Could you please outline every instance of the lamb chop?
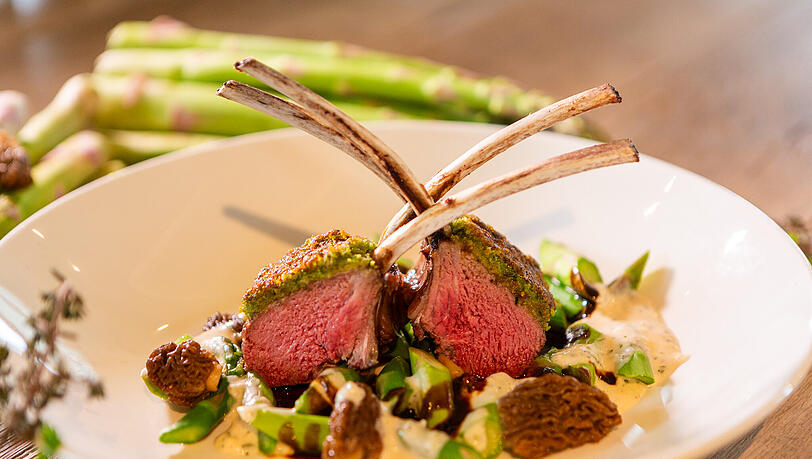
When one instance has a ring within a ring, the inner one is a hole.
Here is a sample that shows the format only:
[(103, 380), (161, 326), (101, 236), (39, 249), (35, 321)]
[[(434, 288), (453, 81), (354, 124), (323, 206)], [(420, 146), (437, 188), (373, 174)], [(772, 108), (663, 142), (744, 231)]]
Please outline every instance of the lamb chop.
[[(390, 308), (397, 272), (391, 269), (396, 259), (413, 245), (459, 217), (494, 200), (551, 180), (590, 169), (638, 160), (631, 142), (620, 141), (576, 151), (472, 188), (428, 208), (419, 186), (408, 189), (402, 185), (410, 175), (405, 167), (399, 170), (386, 166), (399, 163), (393, 151), (383, 152), (376, 138), (325, 101), (286, 77), (250, 59), (236, 65), (302, 104), (305, 108), (249, 86), (234, 82), (227, 82), (218, 94), (275, 116), (325, 140), (356, 158), (387, 181), (420, 215), (376, 246), (372, 242), (337, 231), (314, 237), (262, 271), (244, 298), (243, 310), (249, 319), (243, 334), (243, 351), (247, 368), (256, 372), (271, 386), (305, 383), (326, 365), (346, 361), (353, 367), (365, 368), (377, 363), (378, 342), (398, 319)], [(541, 340), (551, 304), (543, 281), (535, 286), (546, 302), (536, 306)], [(499, 148), (483, 148), (493, 157)], [(541, 122), (530, 126), (540, 131)]]

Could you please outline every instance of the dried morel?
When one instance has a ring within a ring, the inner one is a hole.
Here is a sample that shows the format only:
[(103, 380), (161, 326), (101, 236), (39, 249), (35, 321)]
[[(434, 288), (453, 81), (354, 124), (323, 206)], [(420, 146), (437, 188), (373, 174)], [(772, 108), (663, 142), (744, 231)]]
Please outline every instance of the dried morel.
[(244, 325), (244, 320), (242, 316), (238, 314), (224, 314), (220, 312), (217, 312), (209, 317), (206, 323), (203, 327), (203, 331), (209, 330), (230, 322), (232, 322), (231, 328), (234, 332), (239, 334), (241, 332)]
[(150, 381), (167, 395), (167, 399), (171, 402), (183, 406), (192, 406), (202, 400), (212, 392), (216, 392), (221, 372), (221, 366), (212, 354), (200, 347), (198, 342), (191, 340), (186, 340), (179, 344), (173, 343), (167, 343), (155, 349), (149, 357), (146, 363), (147, 374)]
[[(350, 383), (343, 387), (336, 396), (336, 405), (330, 417), (329, 424), (330, 433), (325, 440), (322, 452), (322, 458), (346, 458), (371, 459), (380, 457), (382, 450), (382, 441), (376, 427), (376, 423), (380, 414), (380, 406), (376, 397), (366, 385)], [(359, 403), (355, 403), (346, 397), (347, 392), (362, 391), (363, 395)]]
[(24, 187), (32, 183), (32, 178), (30, 174), (30, 165), (28, 157), (24, 149), (11, 138), (2, 132), (0, 132), (0, 191), (5, 190), (11, 190)]
[(602, 391), (582, 383), (571, 377), (548, 374), (518, 384), (513, 390), (498, 401), (498, 412), (504, 424), (503, 436), (505, 450), (522, 458), (535, 458), (590, 442), (597, 442), (622, 422), (616, 407)]

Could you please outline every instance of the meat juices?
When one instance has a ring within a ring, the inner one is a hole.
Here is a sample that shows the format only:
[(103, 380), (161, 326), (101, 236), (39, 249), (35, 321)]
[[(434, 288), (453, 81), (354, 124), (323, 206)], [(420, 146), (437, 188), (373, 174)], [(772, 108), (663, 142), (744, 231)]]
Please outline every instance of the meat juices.
[(379, 310), (386, 310), (385, 280), (370, 257), (375, 245), (366, 239), (351, 236), (342, 231), (335, 230), (328, 233), (312, 237), (301, 246), (292, 250), (278, 262), (263, 269), (244, 297), (243, 310), (249, 319), (242, 332), (243, 338), (242, 349), (247, 369), (256, 372), (270, 387), (310, 382), (326, 365), (346, 361), (354, 368), (366, 368), (377, 363), (379, 324), (392, 324), (379, 318)]
[(505, 237), (473, 216), (465, 216), (451, 223), (446, 232), (439, 232), (428, 240), (424, 249), (424, 263), (420, 268), (422, 284), (415, 299), (409, 308), (409, 315), (418, 336), (429, 335), (437, 346), (437, 352), (449, 358), (467, 373), (483, 377), (502, 371), (514, 377), (520, 376), (538, 354), (545, 342), (545, 329), (554, 308), (554, 301), (545, 284), (538, 263), (507, 241)]

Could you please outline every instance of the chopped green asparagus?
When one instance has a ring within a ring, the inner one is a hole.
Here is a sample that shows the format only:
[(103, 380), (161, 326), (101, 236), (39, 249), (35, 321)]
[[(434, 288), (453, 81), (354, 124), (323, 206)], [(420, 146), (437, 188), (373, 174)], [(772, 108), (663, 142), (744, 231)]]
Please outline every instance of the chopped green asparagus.
[(483, 458), (488, 459), (496, 457), (502, 450), (502, 423), (498, 411), (496, 403), (489, 403), (481, 407), (475, 409), (467, 414), (459, 428), (459, 432), (457, 438), (474, 448)]
[(410, 388), (405, 379), (409, 376), (408, 364), (400, 357), (395, 357), (382, 368), (375, 381), (375, 391), (377, 396), (384, 402), (391, 402), (393, 406), (393, 412), (398, 413), (403, 408), (402, 402), (408, 400)]
[(618, 367), (617, 374), (620, 376), (624, 376), (630, 378), (635, 379), (648, 385), (654, 383), (654, 377), (650, 362), (646, 354), (640, 351), (634, 351), (626, 361)]
[(308, 414), (328, 414), (334, 404), (335, 396), (339, 389), (348, 382), (361, 380), (360, 376), (354, 369), (339, 367), (331, 367), (322, 371), (314, 380), (310, 382), (309, 386), (295, 402), (294, 409), (297, 413)]
[(193, 407), (179, 420), (173, 425), (163, 430), (159, 437), (159, 441), (166, 443), (193, 443), (199, 441), (208, 435), (222, 420), (233, 404), (233, 399), (228, 392), (228, 379), (222, 376), (217, 391), (211, 398), (201, 401)]
[(453, 411), (453, 397), (450, 371), (432, 355), (425, 351), (412, 347), (410, 351), (410, 362), (413, 375), (405, 379), (412, 388), (413, 393), (409, 405), (421, 419), (425, 419), (429, 428), (437, 427), (449, 419)]
[(539, 251), (541, 268), (545, 273), (558, 279), (565, 285), (571, 287), (573, 286), (571, 276), (574, 268), (579, 273), (586, 282), (595, 283), (603, 282), (601, 276), (595, 263), (561, 244), (546, 239), (542, 241)]
[(280, 442), (294, 449), (299, 454), (316, 455), (320, 454), (325, 438), (329, 432), (328, 417), (308, 414), (300, 414), (290, 409), (276, 408), (265, 408), (257, 410), (256, 416), (251, 424), (256, 428), (277, 442)]
[[(558, 305), (558, 309), (562, 309), (568, 319), (576, 316), (582, 312), (588, 306), (589, 301), (573, 289), (563, 284), (558, 278), (549, 276), (544, 273), (544, 278), (547, 283), (550, 292)], [(567, 328), (564, 324), (562, 328)]]
[(641, 280), (649, 255), (648, 251), (636, 260), (625, 270), (623, 274), (609, 284), (609, 287), (614, 290), (624, 290), (628, 289), (635, 290), (637, 289)]
[(462, 442), (454, 440), (447, 441), (437, 455), (437, 459), (481, 459), (482, 455), (474, 448)]
[(583, 383), (594, 386), (597, 376), (595, 366), (591, 363), (582, 363), (571, 365), (563, 370), (564, 374), (574, 377)]

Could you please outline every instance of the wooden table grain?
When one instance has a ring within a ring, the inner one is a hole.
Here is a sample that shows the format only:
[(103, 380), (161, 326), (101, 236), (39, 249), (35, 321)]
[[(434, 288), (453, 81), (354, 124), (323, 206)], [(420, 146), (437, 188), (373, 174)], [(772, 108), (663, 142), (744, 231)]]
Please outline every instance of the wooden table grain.
[[(611, 82), (621, 91), (625, 103), (589, 115), (614, 135), (633, 138), (641, 151), (698, 173), (738, 193), (777, 220), (789, 214), (812, 215), (812, 37), (812, 2), (775, 0), (615, 0), (548, 1), (490, 0), (366, 0), (350, 2), (244, 0), (240, 2), (165, 0), (0, 0), (0, 89), (18, 89), (28, 94), (37, 110), (46, 104), (69, 75), (91, 70), (93, 59), (103, 48), (106, 31), (123, 19), (149, 19), (165, 13), (199, 27), (308, 38), (341, 40), (399, 53), (425, 56), (488, 74), (503, 74), (528, 87), (537, 87), (555, 96), (564, 96), (603, 82)], [(812, 457), (812, 378), (808, 375), (784, 404), (760, 426), (713, 457)], [(0, 445), (0, 458), (26, 456), (15, 444)]]

